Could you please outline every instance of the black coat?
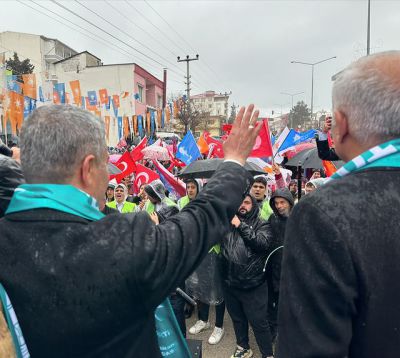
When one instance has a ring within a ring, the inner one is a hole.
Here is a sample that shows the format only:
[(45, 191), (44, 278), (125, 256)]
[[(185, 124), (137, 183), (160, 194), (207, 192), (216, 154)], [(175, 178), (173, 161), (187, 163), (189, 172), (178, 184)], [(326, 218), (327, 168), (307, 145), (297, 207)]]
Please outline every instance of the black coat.
[(282, 271), (279, 312), (278, 358), (333, 357), (366, 358), (398, 358), (400, 354), (400, 254), (400, 168), (376, 168), (354, 173), (325, 185), (307, 196), (294, 208), (286, 228), (284, 257)]
[(339, 157), (336, 153), (335, 149), (330, 147), (329, 144), (328, 140), (318, 140), (318, 138), (317, 137), (316, 141), (318, 153), (319, 158), (323, 160), (333, 161), (337, 161), (341, 159)]
[(272, 242), (270, 251), (271, 255), (266, 266), (266, 272), (269, 290), (275, 293), (279, 293), (281, 271), (282, 257), (283, 249), (279, 249), (279, 247), (284, 246), (284, 239), (287, 220), (289, 218), (280, 215), (275, 206), (274, 198), (281, 197), (287, 200), (292, 208), (294, 205), (294, 198), (290, 191), (286, 188), (282, 189), (277, 189), (270, 198), (270, 205), (274, 213), (269, 217), (268, 221), (270, 225), (271, 231)]
[[(212, 246), (219, 242), (229, 229), (231, 220), (252, 182), (252, 178), (246, 170), (234, 163), (223, 163), (202, 193), (189, 205), (178, 214), (158, 226), (154, 225), (146, 212), (109, 215), (95, 222), (55, 210), (39, 209), (6, 215), (0, 222), (0, 280), (10, 297), (32, 356), (41, 358), (110, 357), (161, 357), (155, 331), (154, 310), (199, 264)], [(224, 195), (228, 189), (230, 196)]]
[(271, 240), (269, 224), (263, 220), (259, 218), (259, 208), (256, 200), (252, 197), (253, 203), (252, 210), (246, 218), (244, 218), (238, 228), (232, 226), (231, 230), (222, 242), (221, 275), (224, 283), (230, 287), (242, 289), (249, 289), (254, 288), (262, 284), (265, 280), (265, 275), (263, 271)]

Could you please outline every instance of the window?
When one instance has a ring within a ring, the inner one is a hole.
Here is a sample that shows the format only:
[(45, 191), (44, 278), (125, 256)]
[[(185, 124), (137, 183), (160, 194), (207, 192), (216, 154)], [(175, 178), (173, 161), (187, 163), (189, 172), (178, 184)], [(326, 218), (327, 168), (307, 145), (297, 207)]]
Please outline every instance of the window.
[(162, 108), (162, 97), (161, 95), (157, 95), (157, 106), (158, 108)]
[(143, 104), (143, 86), (142, 86), (138, 84), (138, 97), (139, 95), (138, 101), (142, 102)]

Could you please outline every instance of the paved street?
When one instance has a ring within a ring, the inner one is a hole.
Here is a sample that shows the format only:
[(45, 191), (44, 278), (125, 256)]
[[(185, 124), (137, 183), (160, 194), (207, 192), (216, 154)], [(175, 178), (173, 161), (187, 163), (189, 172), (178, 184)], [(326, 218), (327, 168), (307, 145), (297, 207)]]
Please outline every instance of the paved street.
[[(213, 326), (215, 319), (215, 313), (213, 305), (210, 309), (210, 321), (212, 328), (201, 333), (195, 336), (188, 334), (186, 338), (193, 338), (197, 339), (202, 340), (203, 344), (203, 358), (229, 358), (233, 354), (236, 345), (234, 332), (232, 322), (228, 313), (225, 310), (224, 326), (225, 330), (225, 334), (221, 342), (217, 345), (212, 345), (208, 344), (208, 339), (212, 332)], [(252, 349), (254, 354), (253, 358), (262, 358), (258, 348), (252, 331), (250, 327), (250, 345)], [(196, 322), (197, 318), (197, 310), (191, 318), (186, 321), (187, 326), (187, 330)]]

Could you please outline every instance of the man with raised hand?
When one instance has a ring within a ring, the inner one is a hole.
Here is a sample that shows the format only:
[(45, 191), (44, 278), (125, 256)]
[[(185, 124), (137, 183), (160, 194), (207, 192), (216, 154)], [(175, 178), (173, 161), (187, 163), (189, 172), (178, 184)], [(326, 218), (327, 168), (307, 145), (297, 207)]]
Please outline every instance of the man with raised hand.
[(89, 112), (70, 106), (43, 106), (33, 112), (24, 122), (21, 132), (21, 163), (27, 184), (21, 185), (13, 197), (4, 218), (0, 220), (0, 279), (12, 302), (31, 355), (37, 357), (161, 357), (156, 335), (154, 311), (175, 288), (194, 270), (211, 248), (220, 241), (230, 227), (230, 223), (253, 179), (243, 167), (247, 157), (251, 151), (260, 128), (255, 123), (259, 113), (252, 105), (239, 111), (230, 136), (224, 144), (225, 159), (203, 192), (177, 215), (156, 227), (146, 212), (104, 216), (98, 209), (97, 204), (104, 196), (108, 181), (107, 163), (108, 159), (103, 123)]
[(333, 85), (333, 136), (337, 155), (347, 163), (331, 177), (330, 182), (304, 198), (294, 208), (286, 228), (279, 306), (277, 358), (334, 357), (363, 358), (398, 358), (400, 350), (400, 283), (396, 278), (400, 277), (400, 186), (400, 51), (390, 51), (365, 57), (352, 64), (339, 74)]

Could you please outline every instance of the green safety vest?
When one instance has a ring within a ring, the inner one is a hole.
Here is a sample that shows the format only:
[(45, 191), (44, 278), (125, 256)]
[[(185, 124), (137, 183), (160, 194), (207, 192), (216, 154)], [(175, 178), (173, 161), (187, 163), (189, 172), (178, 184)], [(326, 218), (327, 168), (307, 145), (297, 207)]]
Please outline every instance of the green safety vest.
[(264, 200), (260, 208), (260, 213), (259, 215), (261, 219), (267, 221), (270, 216), (273, 212), (272, 208), (270, 207), (269, 200)]
[(178, 204), (179, 209), (182, 210), (190, 201), (189, 197), (187, 195), (179, 199)]
[[(146, 204), (145, 209), (147, 213), (151, 214), (155, 212), (155, 205), (148, 200)], [(165, 197), (162, 202), (166, 204), (168, 206), (177, 206), (177, 204), (173, 201), (167, 197)]]
[[(127, 213), (134, 212), (136, 207), (136, 204), (134, 203), (126, 202), (125, 200), (121, 213)], [(112, 202), (105, 204), (109, 207), (117, 210), (117, 205), (116, 201), (112, 201)]]

